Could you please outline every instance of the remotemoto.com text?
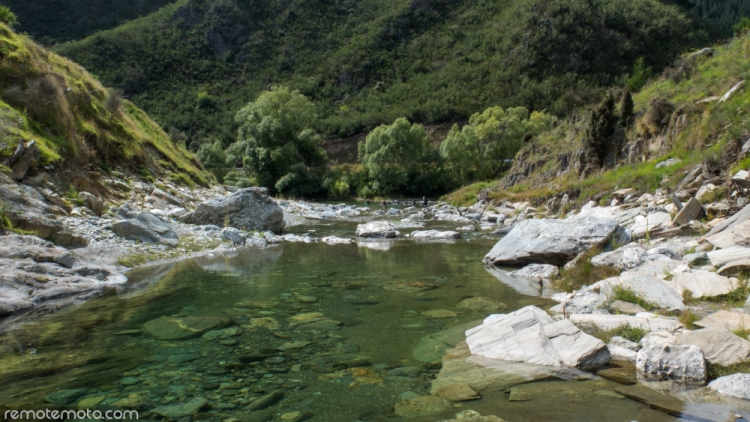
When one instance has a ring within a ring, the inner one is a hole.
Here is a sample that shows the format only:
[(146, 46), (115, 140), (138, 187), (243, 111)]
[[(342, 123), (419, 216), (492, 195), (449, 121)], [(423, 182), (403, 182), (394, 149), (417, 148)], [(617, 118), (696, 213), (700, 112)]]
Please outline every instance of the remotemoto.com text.
[(138, 420), (139, 416), (138, 412), (134, 410), (108, 410), (104, 411), (87, 409), (83, 410), (57, 410), (46, 409), (42, 410), (9, 410), (4, 413), (4, 421), (17, 420), (79, 420), (88, 419), (111, 420)]

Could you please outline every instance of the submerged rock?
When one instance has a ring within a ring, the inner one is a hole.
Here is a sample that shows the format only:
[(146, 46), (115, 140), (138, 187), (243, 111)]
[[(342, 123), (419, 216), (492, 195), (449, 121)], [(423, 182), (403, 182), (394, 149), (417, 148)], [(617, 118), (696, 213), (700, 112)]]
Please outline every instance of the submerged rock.
[(437, 395), (451, 402), (458, 402), (476, 400), (482, 397), (472, 388), (466, 384), (449, 384), (438, 389)]
[(229, 195), (208, 200), (199, 204), (195, 210), (185, 222), (192, 224), (225, 226), (225, 219), (231, 226), (250, 231), (257, 230), (262, 231), (269, 230), (279, 234), (285, 226), (283, 210), (268, 196), (267, 188), (248, 188), (240, 189)]
[(473, 410), (466, 410), (456, 414), (455, 419), (440, 421), (443, 422), (506, 422), (502, 418), (493, 415), (483, 416), (479, 413)]
[(397, 231), (392, 223), (385, 221), (377, 221), (358, 225), (356, 232), (356, 237), (371, 238), (395, 238), (400, 236), (400, 232)]
[(419, 417), (437, 414), (450, 407), (450, 402), (440, 397), (434, 396), (425, 396), (401, 401), (394, 406), (394, 412), (397, 416), (404, 417)]
[(171, 341), (180, 340), (184, 340), (199, 337), (208, 332), (213, 330), (217, 330), (227, 326), (231, 323), (230, 319), (217, 317), (188, 317), (182, 318), (166, 317), (163, 317), (147, 322), (143, 326), (145, 332), (157, 340)]
[(501, 302), (493, 300), (488, 298), (482, 297), (474, 297), (465, 299), (456, 305), (457, 308), (462, 309), (491, 313), (506, 309), (507, 305)]
[(184, 403), (162, 406), (153, 409), (152, 412), (164, 417), (171, 418), (177, 418), (191, 416), (195, 414), (208, 403), (207, 399), (200, 397), (191, 399), (190, 401)]
[(611, 359), (605, 343), (583, 332), (568, 320), (556, 321), (545, 312), (535, 306), (529, 306), (512, 313), (493, 315), (487, 318), (482, 325), (467, 331), (467, 343), (473, 355), (489, 358), (542, 365), (593, 368), (603, 366)]
[(523, 277), (532, 279), (537, 280), (541, 280), (550, 279), (557, 276), (559, 273), (559, 268), (553, 265), (543, 264), (530, 264), (522, 269), (510, 273), (511, 276), (518, 277)]
[(484, 258), (484, 263), (500, 266), (514, 266), (535, 263), (543, 263), (561, 266), (574, 258), (580, 253), (594, 247), (603, 245), (609, 241), (619, 226), (615, 220), (591, 217), (585, 217), (576, 219), (558, 220), (545, 220), (541, 219), (525, 220), (517, 224), (509, 234), (499, 241), (491, 251)]

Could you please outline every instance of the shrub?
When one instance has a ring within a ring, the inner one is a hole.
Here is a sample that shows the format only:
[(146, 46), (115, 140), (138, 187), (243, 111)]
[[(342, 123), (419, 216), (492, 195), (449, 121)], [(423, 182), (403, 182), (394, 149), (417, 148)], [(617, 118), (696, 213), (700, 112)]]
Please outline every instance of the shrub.
[(750, 18), (746, 17), (743, 17), (733, 28), (735, 37), (736, 36), (740, 36), (749, 31), (750, 29)]
[(0, 200), (0, 233), (7, 230), (11, 230), (13, 227), (9, 217), (9, 208), (4, 202)]
[(621, 99), (620, 106), (620, 122), (622, 126), (627, 128), (631, 126), (633, 122), (634, 114), (634, 104), (631, 92), (628, 90), (626, 90)]
[(604, 165), (605, 158), (612, 148), (612, 139), (614, 134), (616, 122), (615, 112), (615, 104), (613, 96), (609, 91), (604, 99), (596, 108), (591, 111), (589, 118), (589, 123), (586, 134), (586, 141), (587, 145), (594, 153), (598, 161), (600, 167)]
[(649, 109), (643, 117), (638, 123), (638, 131), (643, 136), (658, 136), (669, 123), (671, 117), (676, 107), (670, 102), (661, 98), (654, 98), (649, 104)]
[(194, 185), (193, 181), (185, 174), (180, 172), (175, 172), (177, 173), (172, 173), (168, 175), (168, 180), (176, 184), (192, 188)]
[(691, 330), (695, 328), (694, 323), (700, 318), (690, 310), (686, 310), (680, 315), (679, 320), (686, 328)]
[(120, 109), (123, 95), (123, 90), (119, 89), (109, 89), (107, 93), (105, 100), (105, 105), (108, 111), (113, 114), (117, 112)]
[(641, 341), (649, 331), (637, 327), (633, 327), (628, 324), (609, 330), (604, 330), (597, 326), (590, 327), (586, 327), (586, 332), (591, 335), (601, 340), (606, 344), (610, 343), (611, 338), (617, 336), (622, 337), (630, 341), (637, 343)]
[(17, 18), (15, 14), (6, 6), (0, 5), (0, 21), (11, 27), (17, 25)]
[(631, 76), (627, 78), (626, 85), (630, 92), (639, 92), (647, 82), (652, 74), (652, 68), (646, 66), (643, 56), (642, 58), (637, 59), (635, 63), (633, 68), (633, 72)]

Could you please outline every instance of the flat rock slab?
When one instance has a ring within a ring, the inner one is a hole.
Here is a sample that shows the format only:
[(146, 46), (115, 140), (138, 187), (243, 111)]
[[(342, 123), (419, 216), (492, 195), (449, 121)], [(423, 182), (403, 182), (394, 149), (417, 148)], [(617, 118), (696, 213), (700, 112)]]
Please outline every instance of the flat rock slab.
[(515, 385), (548, 379), (573, 380), (593, 379), (593, 375), (573, 368), (547, 366), (496, 360), (476, 356), (472, 356), (468, 346), (465, 342), (460, 342), (455, 348), (447, 350), (442, 358), (442, 368), (437, 377), (432, 381), (431, 394), (437, 394), (438, 389), (451, 384), (467, 384), (477, 391), (503, 391)]
[(613, 277), (597, 282), (593, 286), (610, 299), (614, 299), (618, 287), (632, 291), (640, 298), (653, 305), (663, 308), (682, 308), (684, 305), (681, 295), (673, 288), (662, 280), (655, 276), (649, 275), (638, 275), (624, 274), (619, 277)]
[(466, 384), (450, 384), (440, 388), (437, 392), (438, 396), (443, 398), (451, 402), (458, 402), (476, 400), (482, 397), (472, 388)]
[(609, 380), (620, 384), (629, 385), (634, 385), (638, 382), (635, 369), (633, 368), (609, 368), (597, 372), (597, 375)]
[(744, 373), (739, 373), (719, 378), (709, 383), (708, 387), (712, 390), (720, 394), (732, 397), (741, 398), (741, 399), (750, 400), (750, 374)]
[(595, 325), (601, 329), (606, 330), (612, 330), (626, 325), (652, 332), (662, 331), (673, 332), (683, 327), (683, 324), (676, 320), (656, 317), (654, 318), (648, 318), (626, 315), (588, 314), (572, 314), (568, 320), (577, 325)]
[(627, 302), (621, 300), (617, 300), (611, 304), (609, 308), (610, 311), (616, 314), (624, 314), (633, 315), (647, 311), (639, 305), (633, 303)]
[(735, 331), (743, 327), (746, 328), (750, 327), (750, 314), (722, 310), (710, 315), (699, 321), (695, 322), (695, 325), (700, 327), (707, 328), (724, 329), (732, 331)]
[(218, 317), (188, 317), (182, 318), (166, 317), (162, 317), (148, 322), (143, 325), (144, 331), (155, 339), (167, 341), (184, 340), (199, 337), (209, 331), (223, 328), (231, 323), (230, 319)]
[(517, 224), (509, 234), (499, 241), (491, 251), (484, 258), (484, 263), (500, 266), (521, 266), (534, 263), (548, 264), (561, 266), (574, 258), (580, 253), (593, 247), (602, 245), (609, 241), (619, 226), (615, 220), (592, 217), (584, 217), (575, 219), (559, 220), (551, 220), (539, 219), (525, 220)]
[(610, 356), (605, 344), (599, 340), (583, 332), (568, 320), (556, 321), (545, 312), (535, 306), (529, 306), (512, 313), (491, 315), (480, 326), (467, 331), (467, 343), (473, 355), (494, 359), (543, 365), (591, 368), (605, 365), (609, 360)]
[(742, 259), (744, 260), (733, 261), (726, 264), (717, 270), (717, 273), (724, 276), (730, 276), (738, 273), (743, 272), (750, 270), (750, 259)]
[(665, 283), (672, 287), (682, 296), (686, 290), (690, 291), (693, 298), (704, 298), (725, 295), (733, 291), (739, 287), (737, 279), (733, 279), (705, 270), (694, 269), (689, 271), (675, 274), (672, 280), (665, 280)]
[(705, 239), (711, 244), (718, 248), (746, 247), (750, 246), (750, 220), (746, 220), (730, 227), (721, 232), (708, 237)]
[(712, 364), (727, 366), (744, 362), (750, 357), (750, 342), (725, 329), (714, 329), (710, 328), (701, 330), (688, 332), (683, 333), (679, 338), (681, 344), (695, 345), (701, 349), (707, 361)]
[(731, 262), (750, 259), (750, 248), (736, 246), (724, 249), (715, 250), (707, 253), (708, 256), (712, 265), (719, 268)]
[(676, 416), (680, 416), (685, 409), (685, 404), (680, 400), (672, 396), (660, 393), (647, 387), (639, 386), (624, 386), (615, 388), (615, 392), (623, 395), (631, 399), (638, 401), (647, 405), (653, 409), (658, 410)]

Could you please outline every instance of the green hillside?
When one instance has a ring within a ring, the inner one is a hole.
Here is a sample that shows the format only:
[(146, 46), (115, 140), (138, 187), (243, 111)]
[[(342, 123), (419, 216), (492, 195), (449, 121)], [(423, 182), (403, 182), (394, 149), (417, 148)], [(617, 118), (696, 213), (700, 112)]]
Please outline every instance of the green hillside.
[[(140, 109), (129, 101), (122, 99), (120, 92), (106, 88), (80, 66), (39, 46), (27, 37), (14, 33), (6, 24), (0, 23), (0, 161), (13, 154), (19, 142), (36, 140), (41, 152), (40, 164), (75, 170), (96, 162), (103, 170), (118, 168), (129, 172), (168, 177), (187, 183), (208, 184), (207, 176), (191, 153), (171, 142), (163, 130)], [(8, 173), (9, 168), (1, 166), (0, 170)]]
[(121, 1), (99, 0), (3, 0), (1, 3), (11, 8), (18, 17), (20, 25), (18, 29), (33, 36), (35, 40), (44, 44), (49, 44), (80, 39), (99, 31), (113, 28), (131, 20), (148, 14), (171, 2), (173, 0), (135, 0)]
[(490, 106), (522, 106), (563, 116), (580, 105), (596, 101), (604, 87), (620, 83), (641, 56), (648, 66), (661, 70), (683, 51), (708, 45), (710, 36), (678, 6), (652, 0), (480, 0), (473, 2), (438, 0), (326, 0), (290, 2), (268, 2), (257, 0), (181, 0), (149, 16), (78, 41), (56, 46), (54, 50), (82, 64), (109, 86), (117, 87), (168, 129), (174, 128), (188, 135), (189, 142), (205, 143), (218, 138), (225, 146), (233, 142), (237, 134), (232, 119), (237, 110), (272, 85), (283, 84), (308, 96), (316, 104), (318, 115), (317, 129), (327, 138), (350, 136), (402, 117), (425, 123), (460, 121)]

